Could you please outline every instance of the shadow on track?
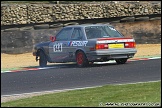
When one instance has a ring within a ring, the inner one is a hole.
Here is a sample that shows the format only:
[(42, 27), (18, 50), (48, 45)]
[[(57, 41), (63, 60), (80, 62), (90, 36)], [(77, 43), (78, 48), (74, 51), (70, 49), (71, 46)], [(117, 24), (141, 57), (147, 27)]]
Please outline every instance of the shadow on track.
[(89, 66), (83, 67), (78, 67), (76, 63), (74, 61), (73, 63), (69, 63), (55, 64), (51, 64), (51, 63), (45, 67), (36, 66), (22, 67), (27, 69), (28, 67), (29, 69), (32, 68), (47, 68), (45, 69), (50, 68), (58, 68), (56, 69), (61, 68), (88, 68), (99, 67), (108, 66), (121, 65), (125, 65), (131, 63), (129, 62), (130, 63), (126, 62), (125, 64), (117, 64), (116, 62), (110, 63), (103, 63), (97, 64), (97, 62), (92, 64), (87, 65)]

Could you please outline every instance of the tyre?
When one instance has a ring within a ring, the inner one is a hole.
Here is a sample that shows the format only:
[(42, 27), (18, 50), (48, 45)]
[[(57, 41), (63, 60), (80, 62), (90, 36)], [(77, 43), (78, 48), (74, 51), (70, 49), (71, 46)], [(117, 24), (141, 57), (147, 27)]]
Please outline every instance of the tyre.
[(40, 54), (39, 62), (39, 66), (42, 67), (46, 67), (47, 65), (47, 60), (45, 55), (43, 51), (40, 51), (39, 55)]
[(92, 64), (90, 65), (94, 64), (94, 61), (90, 61), (89, 64)]
[(85, 67), (89, 65), (88, 59), (87, 58), (84, 52), (82, 51), (78, 51), (76, 55), (76, 60), (78, 67)]
[(127, 58), (122, 58), (124, 59), (118, 59), (114, 60), (118, 63), (116, 64), (125, 64), (127, 62)]

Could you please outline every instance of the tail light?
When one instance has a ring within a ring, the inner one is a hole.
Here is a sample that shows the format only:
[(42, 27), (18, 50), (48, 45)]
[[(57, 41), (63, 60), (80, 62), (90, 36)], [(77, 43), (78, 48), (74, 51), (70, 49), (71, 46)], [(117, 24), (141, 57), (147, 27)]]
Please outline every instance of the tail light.
[(135, 48), (136, 47), (136, 43), (134, 42), (125, 42), (125, 48)]
[(108, 44), (96, 44), (95, 50), (96, 48), (96, 50), (101, 49), (108, 49)]

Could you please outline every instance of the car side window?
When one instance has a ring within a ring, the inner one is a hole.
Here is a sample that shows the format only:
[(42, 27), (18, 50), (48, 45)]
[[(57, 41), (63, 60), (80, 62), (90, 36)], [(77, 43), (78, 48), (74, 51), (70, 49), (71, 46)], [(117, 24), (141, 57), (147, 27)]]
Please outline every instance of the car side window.
[(56, 37), (56, 40), (59, 41), (63, 41), (68, 40), (69, 36), (71, 36), (72, 28), (64, 28), (61, 32), (60, 31)]
[(83, 33), (80, 28), (74, 28), (74, 30), (71, 37), (71, 40), (82, 40), (83, 34)]

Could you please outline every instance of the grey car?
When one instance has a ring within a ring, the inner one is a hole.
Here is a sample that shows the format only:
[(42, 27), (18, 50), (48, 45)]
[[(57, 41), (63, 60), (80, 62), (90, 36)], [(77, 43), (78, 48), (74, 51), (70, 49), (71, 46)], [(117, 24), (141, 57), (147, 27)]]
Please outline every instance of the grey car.
[(88, 24), (84, 25), (73, 25), (64, 27), (55, 35), (57, 36), (52, 36), (50, 37), (50, 41), (46, 42), (39, 43), (33, 46), (33, 55), (36, 56), (36, 61), (40, 60), (39, 61), (39, 66), (43, 67), (47, 66), (47, 62), (52, 63), (58, 63), (75, 62), (80, 67), (84, 67), (89, 65), (90, 63), (114, 60), (119, 64), (123, 64), (127, 62), (127, 59), (134, 57), (136, 51), (137, 53), (135, 40), (132, 38), (127, 38), (125, 37), (111, 25), (107, 24)]

